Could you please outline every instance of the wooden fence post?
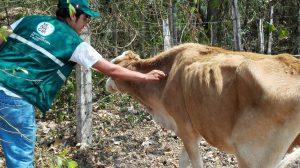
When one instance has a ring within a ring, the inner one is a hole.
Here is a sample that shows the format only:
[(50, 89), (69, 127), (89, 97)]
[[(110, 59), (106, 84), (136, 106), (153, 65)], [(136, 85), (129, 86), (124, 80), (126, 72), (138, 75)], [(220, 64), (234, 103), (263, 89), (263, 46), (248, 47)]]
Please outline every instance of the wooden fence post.
[(265, 49), (264, 40), (264, 34), (263, 23), (263, 19), (259, 19), (259, 41), (260, 53), (264, 53)]
[[(272, 29), (270, 29), (268, 40), (268, 43), (267, 54), (271, 54), (272, 52), (272, 46), (273, 40), (272, 33)], [(274, 8), (275, 7), (271, 6), (270, 13), (270, 24), (269, 22), (270, 26), (273, 26), (273, 12)]]
[(241, 32), (240, 19), (240, 15), (238, 9), (238, 0), (232, 0), (232, 9), (233, 23), (234, 39), (234, 44), (235, 50), (243, 50), (241, 39), (242, 39)]
[(164, 44), (164, 50), (166, 50), (170, 48), (171, 48), (171, 38), (169, 24), (168, 19), (164, 20), (163, 21), (163, 28)]
[[(80, 143), (82, 147), (86, 146), (87, 145), (91, 145), (92, 141), (92, 78), (91, 71), (90, 69), (86, 69), (79, 65), (76, 65), (76, 73), (77, 101), (76, 110), (77, 120), (76, 137), (77, 143)], [(90, 43), (90, 29), (86, 28), (82, 34), (81, 37), (85, 41), (89, 43)]]

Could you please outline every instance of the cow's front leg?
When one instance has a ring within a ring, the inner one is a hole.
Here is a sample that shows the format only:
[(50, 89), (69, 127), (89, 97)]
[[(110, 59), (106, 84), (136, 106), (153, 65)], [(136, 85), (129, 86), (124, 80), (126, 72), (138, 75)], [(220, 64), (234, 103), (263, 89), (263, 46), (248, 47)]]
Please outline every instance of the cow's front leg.
[(179, 163), (179, 168), (186, 168), (190, 166), (190, 162), (188, 154), (184, 147), (183, 146), (181, 153), (180, 152)]
[[(182, 151), (183, 153), (181, 154), (186, 155), (188, 155), (189, 160), (187, 159), (181, 161), (182, 166), (189, 166), (189, 161), (191, 162), (193, 168), (203, 168), (203, 161), (202, 157), (200, 153), (199, 146), (199, 139), (196, 133), (192, 130), (191, 126), (188, 126), (188, 129), (181, 130), (180, 133), (180, 138), (182, 139), (186, 152)], [(187, 157), (185, 156), (184, 156), (182, 157)], [(185, 154), (186, 153), (188, 154)], [(180, 166), (181, 167), (181, 165)]]
[[(203, 168), (203, 163), (202, 158), (200, 154), (198, 143), (200, 138), (197, 131), (194, 130), (193, 126), (185, 105), (184, 95), (182, 91), (181, 82), (181, 71), (177, 71), (177, 73), (172, 75), (176, 76), (166, 84), (165, 90), (162, 96), (162, 103), (166, 111), (175, 121), (177, 130), (174, 130), (181, 139), (183, 141), (184, 147), (193, 167), (194, 168)], [(187, 165), (186, 162), (182, 160), (182, 166)], [(187, 155), (184, 152), (183, 155)], [(174, 84), (177, 83), (177, 85)]]

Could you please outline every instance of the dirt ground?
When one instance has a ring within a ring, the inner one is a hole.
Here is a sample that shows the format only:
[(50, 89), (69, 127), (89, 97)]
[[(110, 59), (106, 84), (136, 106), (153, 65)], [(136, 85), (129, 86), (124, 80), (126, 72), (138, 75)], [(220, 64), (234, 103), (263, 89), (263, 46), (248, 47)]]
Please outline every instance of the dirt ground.
[[(62, 124), (58, 125), (53, 122), (48, 123), (38, 122), (39, 130), (39, 146), (38, 151), (42, 154), (37, 156), (38, 165), (42, 166), (41, 161), (45, 156), (45, 148), (49, 145), (48, 153), (52, 151), (56, 153), (64, 148), (74, 148), (69, 152), (69, 156), (78, 163), (80, 167), (107, 168), (143, 168), (154, 167), (158, 168), (162, 167), (167, 168), (171, 168), (178, 167), (179, 162), (178, 158), (183, 144), (178, 137), (172, 132), (164, 130), (152, 120), (151, 116), (144, 112), (138, 112), (129, 108), (128, 111), (124, 110), (123, 112), (115, 111), (109, 111), (103, 110), (94, 112), (93, 116), (93, 145), (88, 149), (81, 152), (75, 143), (75, 126), (70, 122), (66, 121)], [(211, 147), (203, 140), (200, 146), (204, 161), (205, 167), (210, 168), (223, 167), (232, 168), (237, 167), (237, 163), (235, 157), (219, 151), (215, 148)], [(58, 139), (53, 139), (49, 140), (49, 136), (52, 135), (54, 130), (59, 130), (60, 134)]]
[[(70, 156), (82, 167), (89, 168), (89, 167), (98, 168), (147, 168), (151, 167), (160, 168), (175, 168), (179, 167), (179, 155), (183, 145), (180, 139), (175, 134), (170, 131), (166, 131), (154, 122), (149, 114), (142, 110), (137, 110), (132, 107), (127, 107), (129, 108), (114, 110), (95, 110), (93, 117), (93, 137), (94, 135), (93, 146), (86, 150), (79, 152), (78, 148), (71, 152)], [(203, 140), (202, 140), (199, 147), (203, 156), (205, 168), (238, 168), (236, 159), (233, 155), (229, 155), (212, 147)], [(65, 148), (74, 145), (75, 130), (75, 126), (70, 122), (70, 126), (61, 127), (64, 125), (57, 126), (63, 130), (65, 138), (61, 138), (59, 144), (65, 144)], [(291, 168), (299, 168), (300, 166), (299, 162), (288, 166)]]
[[(142, 110), (138, 111), (131, 107), (121, 110), (95, 110), (93, 113), (93, 141), (92, 146), (84, 150), (80, 150), (80, 145), (75, 143), (75, 134), (76, 128), (74, 120), (66, 120), (60, 123), (56, 123), (52, 120), (41, 121), (39, 118), (37, 122), (38, 128), (38, 134), (36, 150), (36, 167), (54, 167), (73, 167), (67, 164), (74, 160), (78, 166), (84, 168), (151, 168), (175, 168), (179, 167), (179, 155), (182, 147), (182, 143), (179, 138), (169, 131), (163, 130), (159, 125), (155, 124), (150, 115), (146, 113)], [(210, 146), (202, 139), (199, 147), (203, 156), (205, 168), (237, 168), (237, 162), (234, 156), (226, 154)], [(296, 163), (290, 166), (294, 168), (300, 167), (300, 163)], [(3, 153), (0, 158), (0, 164), (4, 165)]]

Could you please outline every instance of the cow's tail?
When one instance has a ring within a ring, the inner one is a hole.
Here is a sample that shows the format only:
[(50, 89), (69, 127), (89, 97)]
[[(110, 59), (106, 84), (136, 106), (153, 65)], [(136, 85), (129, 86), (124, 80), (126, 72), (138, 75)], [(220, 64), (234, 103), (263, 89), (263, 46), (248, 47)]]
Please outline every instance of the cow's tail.
[(287, 154), (280, 162), (276, 168), (284, 168), (288, 166), (290, 164), (296, 161), (300, 158), (300, 148), (295, 149), (292, 153)]

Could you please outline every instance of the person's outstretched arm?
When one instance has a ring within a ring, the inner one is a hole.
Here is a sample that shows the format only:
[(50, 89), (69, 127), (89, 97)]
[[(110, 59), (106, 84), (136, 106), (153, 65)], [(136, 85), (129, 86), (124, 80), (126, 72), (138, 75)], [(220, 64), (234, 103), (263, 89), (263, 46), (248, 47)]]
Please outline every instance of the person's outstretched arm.
[(102, 58), (96, 62), (92, 67), (97, 70), (115, 79), (116, 80), (123, 80), (141, 82), (145, 82), (158, 81), (162, 79), (166, 76), (163, 71), (157, 70), (153, 70), (148, 73), (144, 74), (139, 72), (133, 71), (130, 70), (114, 64), (108, 61), (103, 58)]

